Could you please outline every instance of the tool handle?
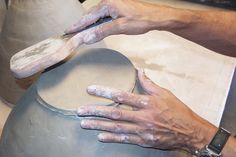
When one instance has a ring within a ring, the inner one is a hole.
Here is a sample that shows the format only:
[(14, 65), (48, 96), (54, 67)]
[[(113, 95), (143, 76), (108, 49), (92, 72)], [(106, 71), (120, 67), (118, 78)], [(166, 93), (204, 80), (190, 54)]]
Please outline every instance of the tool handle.
[(66, 44), (68, 40), (76, 34), (83, 31), (97, 26), (110, 21), (113, 19), (111, 17), (107, 17), (99, 20), (95, 23), (78, 32), (67, 34), (61, 35), (63, 36), (49, 38), (43, 41), (25, 49), (17, 53), (13, 56), (12, 57), (10, 61), (10, 68), (14, 76), (19, 79), (25, 78), (33, 75), (39, 72), (43, 71), (47, 68), (58, 63), (66, 58), (72, 54), (75, 47), (71, 46), (70, 44)]

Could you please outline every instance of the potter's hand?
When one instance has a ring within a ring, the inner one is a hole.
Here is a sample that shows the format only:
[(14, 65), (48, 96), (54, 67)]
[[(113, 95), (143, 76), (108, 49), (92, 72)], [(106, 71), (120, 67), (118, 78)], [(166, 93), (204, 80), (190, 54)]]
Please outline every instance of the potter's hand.
[(82, 128), (106, 131), (98, 135), (98, 139), (103, 142), (112, 142), (136, 144), (145, 147), (151, 147), (163, 149), (183, 149), (192, 153), (197, 149), (201, 148), (211, 140), (216, 128), (209, 123), (198, 116), (194, 113), (184, 104), (174, 96), (171, 92), (156, 85), (144, 75), (144, 73), (139, 71), (138, 75), (140, 83), (148, 95), (139, 95), (105, 87), (97, 86), (92, 86), (88, 87), (88, 92), (93, 95), (107, 98), (119, 103), (126, 104), (134, 108), (132, 111), (115, 107), (101, 106), (93, 105), (83, 106), (78, 109), (78, 116), (93, 116), (106, 118), (111, 120), (97, 119), (85, 119), (81, 121)]
[(90, 31), (91, 36), (89, 43), (94, 43), (101, 40), (106, 37), (110, 35), (119, 34), (130, 34), (128, 35), (141, 34), (147, 32), (153, 29), (157, 26), (156, 19), (158, 19), (159, 29), (170, 22), (170, 17), (168, 16), (172, 9), (168, 7), (157, 6), (157, 5), (147, 3), (136, 0), (103, 0), (99, 4), (91, 9), (86, 15), (82, 17), (80, 21), (65, 31), (65, 33), (70, 33), (79, 31), (88, 26), (94, 23), (100, 19), (109, 16), (113, 17), (113, 21), (98, 27), (92, 31)]
[(65, 33), (70, 33), (78, 31), (92, 24), (101, 18), (109, 16), (113, 17), (113, 22), (100, 26), (95, 29), (88, 31), (86, 31), (88, 35), (84, 40), (82, 36), (77, 37), (74, 42), (76, 43), (76, 40), (82, 41), (86, 44), (90, 44), (99, 41), (108, 36), (118, 34), (129, 34), (127, 35), (141, 34), (153, 30), (162, 30), (169, 31), (180, 36), (220, 53), (228, 55), (236, 56), (235, 50), (236, 48), (236, 29), (230, 29), (236, 22), (236, 12), (226, 11), (228, 12), (209, 10), (210, 11), (194, 10), (180, 9), (162, 5), (158, 5), (140, 1), (138, 0), (103, 0), (99, 4), (91, 9), (86, 15), (82, 17), (80, 21), (65, 31)]

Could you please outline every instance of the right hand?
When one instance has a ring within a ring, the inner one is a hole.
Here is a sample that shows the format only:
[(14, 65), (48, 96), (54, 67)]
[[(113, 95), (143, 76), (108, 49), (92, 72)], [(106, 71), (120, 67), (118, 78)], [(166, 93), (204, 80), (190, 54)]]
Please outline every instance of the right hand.
[[(144, 90), (146, 94), (141, 95), (127, 92), (107, 87), (96, 85), (89, 86), (87, 90), (90, 95), (106, 98), (120, 104), (125, 104), (134, 110), (129, 110), (113, 106), (90, 105), (80, 106), (77, 112), (79, 116), (87, 116), (90, 118), (81, 120), (81, 127), (85, 129), (99, 130), (103, 132), (98, 135), (98, 141), (112, 143), (126, 143), (139, 145), (145, 147), (149, 147), (166, 150), (177, 149), (182, 149), (194, 154), (196, 150), (203, 148), (207, 144), (208, 144), (216, 132), (217, 128), (196, 114), (175, 96), (169, 91), (155, 84), (145, 75), (143, 71), (138, 71), (138, 79), (141, 86)], [(99, 119), (96, 117), (101, 117), (106, 119)]]
[(87, 44), (91, 44), (101, 40), (106, 37), (111, 35), (120, 34), (134, 35), (138, 34), (142, 34), (154, 29), (165, 29), (175, 15), (174, 8), (163, 6), (156, 5), (144, 2), (137, 0), (102, 0), (99, 4), (94, 7), (85, 15), (81, 18), (79, 22), (75, 24), (66, 30), (65, 33), (70, 33), (77, 32), (99, 20), (101, 18), (107, 17), (109, 16), (113, 18), (113, 21), (99, 26), (93, 29), (83, 32), (88, 32), (89, 36), (83, 38), (83, 43)]

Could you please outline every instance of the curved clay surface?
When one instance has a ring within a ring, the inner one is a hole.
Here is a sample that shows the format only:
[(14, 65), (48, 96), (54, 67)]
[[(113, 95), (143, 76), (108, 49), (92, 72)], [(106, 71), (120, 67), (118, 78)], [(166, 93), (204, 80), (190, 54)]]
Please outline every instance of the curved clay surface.
[(93, 96), (89, 95), (86, 90), (89, 85), (101, 85), (115, 88), (120, 89), (126, 91), (132, 91), (134, 87), (136, 78), (136, 72), (134, 67), (130, 61), (124, 56), (118, 52), (113, 50), (107, 49), (98, 48), (94, 49), (84, 49), (79, 51), (77, 55), (67, 62), (62, 65), (43, 74), (37, 84), (37, 90), (39, 95), (45, 102), (54, 107), (64, 110), (76, 110), (79, 105), (95, 104), (106, 105), (113, 103), (106, 99), (100, 98)]
[(1, 33), (3, 22), (5, 17), (6, 9), (6, 5), (4, 0), (0, 0), (0, 33)]
[(15, 79), (11, 73), (9, 67), (9, 61), (12, 56), (19, 51), (39, 42), (52, 36), (55, 36), (63, 34), (64, 30), (71, 25), (80, 19), (80, 18), (84, 12), (82, 5), (80, 4), (78, 0), (17, 0), (13, 0), (6, 14), (4, 23), (1, 34), (0, 41), (0, 95), (7, 101), (12, 103), (16, 103), (25, 91), (24, 89), (18, 86), (25, 87), (25, 84), (31, 84), (32, 80), (36, 80), (31, 78), (21, 81)]
[(0, 157), (189, 157), (189, 154), (170, 152), (166, 152), (155, 149), (145, 148), (134, 145), (110, 143), (109, 144), (100, 142), (97, 139), (98, 131), (90, 131), (80, 128), (81, 117), (70, 117), (62, 115), (45, 108), (43, 102), (38, 102), (35, 86), (34, 84), (25, 94), (13, 109), (13, 110), (9, 116), (5, 126), (3, 132), (0, 142)]

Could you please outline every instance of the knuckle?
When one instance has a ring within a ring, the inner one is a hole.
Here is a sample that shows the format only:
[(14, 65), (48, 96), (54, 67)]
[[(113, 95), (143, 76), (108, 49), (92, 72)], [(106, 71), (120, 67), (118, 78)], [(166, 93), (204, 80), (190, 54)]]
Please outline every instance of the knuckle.
[(104, 38), (109, 35), (109, 29), (104, 25), (106, 24), (99, 26), (97, 26), (97, 29), (95, 29), (94, 33), (97, 41), (99, 41), (103, 39)]
[(149, 96), (141, 96), (138, 98), (138, 102), (142, 105), (145, 106), (149, 105), (151, 101)]
[(122, 92), (114, 92), (112, 96), (113, 100), (119, 102), (123, 103), (121, 102), (123, 102), (125, 97), (126, 97), (126, 94)]
[(111, 114), (111, 118), (116, 119), (121, 119), (122, 117), (122, 111), (118, 109), (112, 109)]
[(121, 125), (122, 124), (116, 123), (114, 127), (114, 131), (117, 132), (123, 131), (121, 130), (123, 129)]
[(153, 134), (151, 133), (144, 133), (143, 132), (142, 137), (146, 142), (144, 143), (147, 143), (151, 145), (153, 145), (159, 143), (161, 137)]
[(127, 19), (123, 18), (119, 19), (119, 21), (117, 23), (116, 27), (119, 31), (121, 33), (125, 33), (126, 28), (127, 30), (126, 22), (127, 24)]
[(102, 27), (98, 27), (98, 29), (95, 29), (94, 32), (96, 38), (99, 39), (100, 39), (103, 33), (102, 29), (100, 28)]

